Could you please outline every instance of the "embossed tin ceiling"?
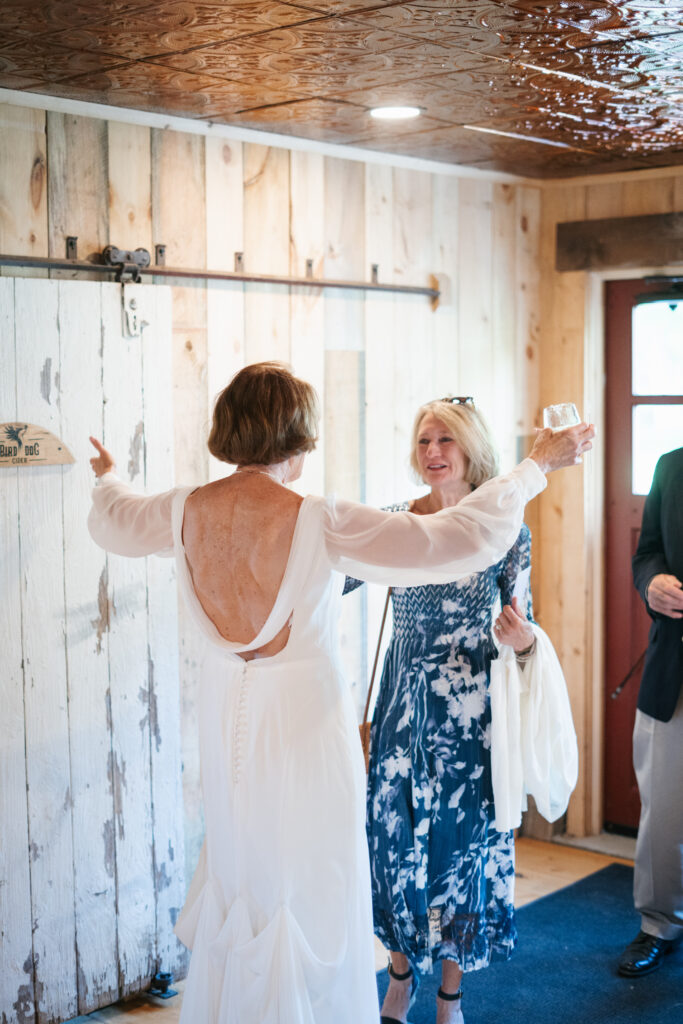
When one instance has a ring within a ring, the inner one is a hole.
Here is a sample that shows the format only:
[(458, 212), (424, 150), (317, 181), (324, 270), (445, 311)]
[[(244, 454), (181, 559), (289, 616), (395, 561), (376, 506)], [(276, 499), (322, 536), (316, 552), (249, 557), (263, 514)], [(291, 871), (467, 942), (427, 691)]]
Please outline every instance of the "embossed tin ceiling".
[[(683, 0), (388, 0), (204, 0), (195, 4), (178, 0), (137, 0), (4, 0), (0, 9), (0, 87), (154, 111), (536, 177), (591, 173), (683, 163)], [(369, 118), (372, 105), (419, 105), (423, 115), (414, 121), (383, 123)]]

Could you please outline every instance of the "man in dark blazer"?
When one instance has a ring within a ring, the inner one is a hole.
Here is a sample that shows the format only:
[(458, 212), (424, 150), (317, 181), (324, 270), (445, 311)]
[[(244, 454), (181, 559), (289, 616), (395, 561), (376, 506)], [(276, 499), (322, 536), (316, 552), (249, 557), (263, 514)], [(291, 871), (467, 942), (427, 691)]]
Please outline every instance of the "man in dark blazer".
[(653, 620), (639, 693), (633, 741), (634, 764), (641, 798), (641, 812), (635, 858), (634, 902), (641, 915), (641, 931), (620, 957), (618, 971), (622, 976), (637, 977), (656, 969), (683, 932), (683, 447), (663, 455), (657, 463), (651, 490), (646, 500), (639, 543), (632, 564), (635, 584)]

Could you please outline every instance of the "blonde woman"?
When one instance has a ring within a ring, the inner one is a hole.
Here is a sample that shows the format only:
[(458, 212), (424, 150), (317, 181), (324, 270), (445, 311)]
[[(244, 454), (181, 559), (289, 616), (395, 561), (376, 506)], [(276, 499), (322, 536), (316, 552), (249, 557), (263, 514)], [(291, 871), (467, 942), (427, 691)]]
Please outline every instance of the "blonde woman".
[[(494, 958), (508, 957), (516, 940), (513, 903), (513, 836), (495, 831), (491, 780), (489, 678), (495, 647), (491, 638), (499, 600), (503, 609), (495, 624), (496, 639), (514, 647), (520, 661), (533, 656), (534, 635), (527, 621), (532, 615), (529, 585), (530, 533), (524, 524), (507, 552), (488, 568), (452, 583), (392, 589), (393, 632), (386, 658), (372, 727), (367, 822), (371, 862), (375, 932), (391, 952), (390, 984), (382, 1010), (382, 1024), (404, 1024), (419, 976), (441, 963), (441, 981), (437, 1001), (437, 1024), (461, 1022), (461, 974), (484, 967)], [(419, 409), (413, 427), (411, 461), (414, 472), (430, 489), (419, 499), (391, 506), (396, 513), (411, 512), (423, 521), (468, 502), (498, 471), (498, 457), (487, 426), (470, 397), (433, 401)]]

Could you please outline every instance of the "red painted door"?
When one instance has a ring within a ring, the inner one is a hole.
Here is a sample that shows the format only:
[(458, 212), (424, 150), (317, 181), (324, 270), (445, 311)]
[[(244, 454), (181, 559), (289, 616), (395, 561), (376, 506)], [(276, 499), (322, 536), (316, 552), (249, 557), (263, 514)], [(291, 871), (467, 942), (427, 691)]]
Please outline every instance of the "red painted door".
[(683, 336), (683, 302), (652, 301), (655, 293), (662, 294), (664, 285), (633, 280), (606, 283), (606, 592), (606, 625), (604, 815), (606, 829), (635, 835), (641, 806), (632, 764), (632, 734), (642, 667), (650, 619), (632, 581), (631, 558), (637, 546), (645, 500), (658, 456), (683, 444), (683, 356), (680, 349)]

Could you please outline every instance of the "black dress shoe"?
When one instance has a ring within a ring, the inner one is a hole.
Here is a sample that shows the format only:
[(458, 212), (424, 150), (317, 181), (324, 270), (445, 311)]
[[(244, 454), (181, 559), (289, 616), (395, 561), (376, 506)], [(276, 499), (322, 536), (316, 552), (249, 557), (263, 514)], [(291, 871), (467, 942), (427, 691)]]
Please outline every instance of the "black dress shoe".
[(619, 975), (632, 978), (643, 976), (650, 973), (659, 967), (664, 956), (672, 950), (674, 944), (672, 940), (663, 939), (640, 931), (636, 937), (626, 948), (619, 959), (618, 968)]

